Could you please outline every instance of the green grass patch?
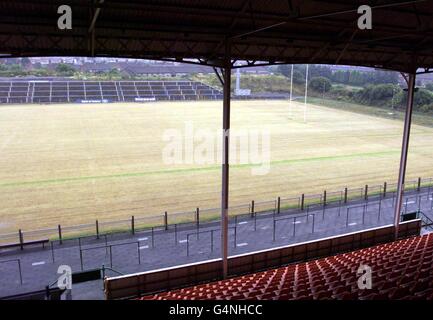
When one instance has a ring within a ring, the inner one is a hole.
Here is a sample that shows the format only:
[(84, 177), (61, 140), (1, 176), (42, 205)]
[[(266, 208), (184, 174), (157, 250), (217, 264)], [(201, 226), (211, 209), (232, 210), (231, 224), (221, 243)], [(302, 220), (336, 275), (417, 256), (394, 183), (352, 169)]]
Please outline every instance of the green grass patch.
[[(108, 175), (104, 175), (86, 176), (65, 178), (41, 180), (9, 182), (0, 184), (0, 187), (5, 188), (10, 187), (33, 186), (74, 182), (81, 181), (89, 181), (107, 179), (138, 177), (152, 175), (159, 175), (193, 173), (214, 171), (222, 169), (218, 164), (214, 166), (200, 167), (163, 170), (159, 170), (142, 172), (124, 173)], [(390, 150), (390, 151), (358, 153), (344, 155), (328, 156), (316, 157), (297, 159), (290, 159), (271, 161), (270, 165), (282, 165), (302, 163), (308, 162), (341, 160), (359, 158), (379, 157), (399, 154), (400, 150)], [(237, 169), (259, 167), (263, 164), (233, 164), (230, 168)]]

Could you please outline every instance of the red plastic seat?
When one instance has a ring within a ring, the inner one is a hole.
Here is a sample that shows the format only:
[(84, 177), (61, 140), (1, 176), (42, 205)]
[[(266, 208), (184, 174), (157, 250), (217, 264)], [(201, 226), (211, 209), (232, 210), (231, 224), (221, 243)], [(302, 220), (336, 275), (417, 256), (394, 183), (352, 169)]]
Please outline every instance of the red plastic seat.
[(396, 290), (392, 292), (389, 296), (389, 298), (393, 300), (397, 300), (405, 297), (409, 295), (410, 295), (410, 293), (409, 288), (397, 288)]
[[(416, 237), (334, 256), (298, 264), (291, 265), (253, 274), (153, 295), (143, 296), (140, 300), (179, 300), (183, 299), (198, 300), (208, 299), (251, 300), (265, 299), (270, 300), (278, 299), (283, 300), (337, 299), (348, 300), (421, 299), (426, 300), (433, 299), (433, 233), (419, 237)], [(372, 290), (360, 290), (357, 283), (359, 276), (357, 272), (361, 261), (373, 268)]]
[(349, 292), (351, 293), (347, 293), (342, 296), (342, 300), (357, 300), (358, 298), (358, 293), (356, 292)]

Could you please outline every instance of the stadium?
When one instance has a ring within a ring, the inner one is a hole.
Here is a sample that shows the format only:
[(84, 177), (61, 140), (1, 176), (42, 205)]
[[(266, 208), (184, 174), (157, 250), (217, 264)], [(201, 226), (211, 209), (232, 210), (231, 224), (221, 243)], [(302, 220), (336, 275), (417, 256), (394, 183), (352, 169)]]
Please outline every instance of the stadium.
[[(0, 88), (0, 300), (131, 300), (144, 304), (157, 300), (261, 300), (433, 300), (433, 120), (432, 35), (428, 20), (433, 17), (432, 1), (366, 1), (244, 1), (87, 1), (75, 0), (68, 4), (55, 1), (1, 1)], [(259, 313), (257, 304), (246, 311), (233, 307), (229, 313)], [(371, 21), (372, 27), (360, 28), (360, 17)]]

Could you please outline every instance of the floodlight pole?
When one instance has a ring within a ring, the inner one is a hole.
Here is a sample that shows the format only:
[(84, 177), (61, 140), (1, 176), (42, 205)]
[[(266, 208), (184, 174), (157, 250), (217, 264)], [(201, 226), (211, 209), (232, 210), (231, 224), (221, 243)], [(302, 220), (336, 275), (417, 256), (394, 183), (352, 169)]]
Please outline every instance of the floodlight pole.
[(223, 90), (223, 141), (222, 164), (222, 183), (221, 206), (221, 242), (222, 264), (222, 275), (224, 279), (227, 278), (228, 272), (228, 213), (229, 191), (229, 151), (230, 111), (231, 89), (231, 70), (232, 68), (230, 56), (230, 45), (228, 41), (226, 43), (226, 57), (223, 68), (224, 72), (223, 77), (224, 81)]
[(292, 64), (291, 66), (290, 89), (289, 107), (289, 116), (293, 115), (292, 114), (292, 99), (293, 83), (293, 75), (294, 65)]
[(408, 80), (407, 103), (405, 115), (404, 127), (401, 154), (399, 173), (397, 189), (397, 197), (394, 215), (395, 239), (399, 238), (398, 237), (399, 231), (399, 227), (404, 190), (406, 169), (408, 152), (410, 133), (412, 116), (413, 106), (413, 101), (415, 89), (415, 83), (416, 73), (410, 73)]
[[(239, 92), (240, 88), (240, 68), (237, 68), (236, 71), (236, 92)], [(237, 94), (239, 93), (234, 93)]]
[(306, 122), (307, 110), (307, 101), (308, 85), (308, 72), (309, 66), (307, 63), (306, 68), (306, 75), (305, 79), (306, 79), (305, 85), (305, 89), (304, 106), (304, 122)]

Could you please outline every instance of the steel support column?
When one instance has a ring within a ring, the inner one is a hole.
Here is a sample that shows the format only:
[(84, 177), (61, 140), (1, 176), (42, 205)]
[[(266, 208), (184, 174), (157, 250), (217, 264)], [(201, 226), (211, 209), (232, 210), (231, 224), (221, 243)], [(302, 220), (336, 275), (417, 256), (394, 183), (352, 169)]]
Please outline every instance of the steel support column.
[(230, 125), (230, 111), (231, 89), (231, 71), (232, 67), (230, 57), (230, 48), (229, 43), (226, 43), (226, 58), (224, 64), (224, 72), (223, 77), (224, 81), (223, 92), (223, 121), (222, 170), (222, 183), (221, 206), (221, 242), (222, 264), (222, 275), (224, 279), (227, 278), (228, 270), (228, 214), (229, 192), (229, 145), (230, 141), (229, 137)]
[(403, 139), (402, 144), (400, 164), (398, 181), (397, 190), (397, 198), (394, 215), (395, 236), (396, 240), (398, 237), (399, 227), (404, 190), (406, 169), (408, 152), (410, 133), (412, 116), (413, 106), (413, 102), (415, 87), (415, 81), (416, 73), (410, 73), (408, 80), (407, 103), (404, 124)]

